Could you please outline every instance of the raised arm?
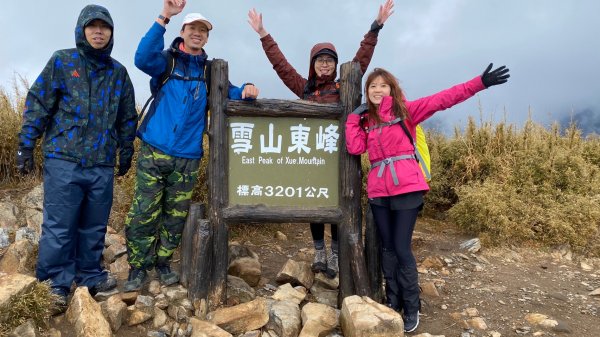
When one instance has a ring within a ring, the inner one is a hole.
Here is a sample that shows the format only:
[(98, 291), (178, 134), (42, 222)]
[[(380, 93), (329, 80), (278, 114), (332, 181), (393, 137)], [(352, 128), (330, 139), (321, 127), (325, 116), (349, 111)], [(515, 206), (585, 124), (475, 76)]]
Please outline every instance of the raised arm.
[(377, 41), (378, 34), (386, 21), (393, 14), (394, 0), (387, 0), (384, 5), (380, 5), (377, 17), (373, 22), (370, 29), (364, 37), (356, 54), (353, 61), (359, 63), (361, 67), (361, 71), (365, 73), (369, 65), (373, 55)]
[(412, 101), (407, 102), (407, 107), (411, 116), (413, 123), (417, 124), (422, 122), (430, 117), (435, 113), (449, 108), (470, 98), (480, 91), (495, 85), (506, 83), (510, 75), (508, 74), (509, 69), (503, 66), (491, 71), (493, 64), (490, 64), (482, 74), (464, 83), (456, 85), (448, 89), (439, 92), (435, 94)]
[(301, 76), (287, 60), (281, 51), (273, 38), (265, 29), (262, 20), (262, 14), (257, 12), (254, 8), (248, 12), (248, 21), (250, 26), (259, 34), (263, 49), (273, 68), (286, 86), (295, 94), (300, 98), (303, 98), (304, 87), (305, 87), (307, 80)]
[(137, 68), (149, 75), (153, 77), (157, 77), (161, 75), (166, 68), (166, 58), (161, 54), (164, 48), (164, 35), (166, 31), (166, 25), (165, 21), (178, 14), (182, 11), (186, 4), (186, 0), (164, 0), (163, 5), (163, 9), (161, 10), (160, 17), (156, 18), (155, 22), (146, 34), (141, 40), (136, 51), (134, 62)]

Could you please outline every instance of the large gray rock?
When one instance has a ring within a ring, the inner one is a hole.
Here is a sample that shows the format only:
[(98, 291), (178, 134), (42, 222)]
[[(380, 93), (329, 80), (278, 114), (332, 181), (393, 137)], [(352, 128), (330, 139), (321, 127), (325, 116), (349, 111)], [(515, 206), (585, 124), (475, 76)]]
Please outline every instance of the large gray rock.
[(128, 256), (124, 255), (120, 257), (115, 261), (116, 262), (111, 263), (109, 268), (111, 273), (111, 274), (115, 275), (118, 279), (127, 279), (129, 270), (129, 265), (127, 261), (127, 257)]
[(151, 313), (146, 312), (138, 309), (134, 306), (136, 305), (132, 305), (127, 308), (127, 324), (128, 326), (132, 326), (140, 324), (145, 322), (152, 318), (153, 318), (153, 312)]
[(334, 290), (328, 289), (323, 287), (322, 283), (315, 282), (311, 288), (310, 291), (314, 298), (315, 298), (316, 302), (320, 303), (325, 304), (334, 308), (337, 308), (339, 290)]
[(12, 231), (16, 230), (19, 226), (17, 222), (17, 216), (19, 212), (17, 207), (13, 203), (9, 202), (0, 202), (0, 228), (4, 228), (8, 229)]
[(256, 297), (255, 290), (251, 287), (242, 279), (238, 277), (231, 275), (227, 275), (227, 301), (228, 305), (235, 305), (252, 301)]
[(303, 326), (299, 336), (302, 337), (318, 337), (325, 336), (334, 330), (338, 323), (338, 315), (336, 310), (329, 306), (317, 303), (307, 303), (302, 309), (301, 315)]
[(276, 332), (279, 337), (297, 337), (302, 327), (301, 314), (298, 304), (286, 301), (276, 301), (271, 307), (269, 311), (269, 320), (266, 326), (267, 329)]
[(220, 328), (213, 323), (205, 321), (195, 318), (190, 318), (190, 324), (192, 327), (192, 332), (191, 337), (233, 337), (230, 333)]
[(23, 240), (28, 240), (34, 244), (37, 244), (39, 240), (39, 234), (35, 229), (27, 227), (24, 227), (17, 229), (15, 235), (15, 242)]
[(67, 320), (75, 327), (75, 333), (77, 337), (113, 337), (110, 325), (102, 313), (102, 310), (100, 306), (90, 295), (87, 287), (78, 287), (75, 291), (66, 313)]
[(183, 322), (187, 321), (189, 317), (193, 315), (194, 308), (190, 300), (186, 298), (187, 299), (178, 300), (173, 302), (168, 305), (167, 312), (169, 316), (179, 322)]
[(187, 298), (188, 293), (187, 289), (180, 285), (175, 286), (167, 287), (166, 287), (162, 289), (163, 294), (165, 295), (169, 302), (170, 303), (182, 300)]
[(345, 298), (342, 303), (342, 307), (340, 317), (340, 323), (345, 337), (371, 337), (404, 336), (404, 328), (403, 321), (399, 313), (384, 305), (380, 304), (365, 296), (361, 297), (354, 295)]
[(37, 235), (38, 239), (41, 236), (43, 219), (43, 212), (40, 210), (29, 208), (28, 208), (24, 211), (25, 215), (25, 219), (27, 227), (33, 230), (34, 230)]
[(314, 285), (318, 285), (320, 287), (324, 289), (335, 290), (339, 288), (339, 275), (332, 279), (328, 277), (323, 273), (316, 273), (314, 279)]
[(305, 299), (307, 291), (302, 287), (297, 287), (300, 289), (293, 288), (289, 282), (285, 284), (280, 286), (277, 290), (272, 296), (273, 300), (284, 301), (289, 301), (294, 303), (298, 305)]
[(154, 308), (153, 327), (155, 328), (159, 328), (167, 323), (168, 319), (168, 317), (166, 313), (161, 309), (157, 307)]
[(117, 332), (122, 325), (127, 311), (127, 306), (121, 299), (120, 295), (117, 294), (110, 297), (104, 302), (102, 302), (101, 306), (102, 312), (105, 317), (108, 321), (113, 332)]
[(111, 245), (107, 248), (104, 249), (103, 253), (103, 257), (106, 263), (110, 264), (111, 263), (112, 263), (118, 258), (126, 254), (127, 250), (126, 246), (122, 244), (117, 243)]
[(108, 233), (105, 236), (105, 246), (108, 247), (114, 244), (118, 244), (125, 245), (126, 243), (125, 237), (121, 235)]
[(228, 262), (229, 264), (235, 260), (239, 258), (248, 257), (259, 260), (259, 255), (249, 248), (245, 246), (244, 246), (237, 242), (231, 242), (228, 247)]
[(235, 335), (243, 333), (247, 331), (259, 329), (265, 325), (269, 319), (269, 315), (267, 301), (263, 298), (258, 298), (253, 301), (241, 304), (233, 307), (221, 308), (209, 313), (206, 319), (230, 333)]
[(24, 323), (20, 325), (11, 332), (8, 336), (9, 337), (38, 337), (37, 329), (35, 323), (31, 318)]
[(314, 279), (314, 275), (312, 271), (309, 263), (303, 261), (299, 262), (289, 259), (285, 264), (277, 275), (276, 280), (279, 284), (290, 283), (294, 286), (300, 285), (306, 288), (306, 289), (310, 289), (313, 283)]
[(241, 278), (251, 286), (257, 286), (260, 281), (262, 274), (262, 267), (258, 259), (259, 258), (247, 257), (241, 257), (232, 261), (229, 265), (228, 270), (228, 274)]
[(28, 240), (21, 240), (11, 244), (0, 261), (0, 270), (7, 273), (28, 273), (32, 271), (35, 263), (34, 259), (36, 258), (34, 244)]
[(39, 211), (43, 211), (43, 183), (34, 188), (27, 194), (21, 199), (22, 205), (26, 208), (35, 209)]
[(10, 245), (9, 230), (6, 228), (0, 228), (0, 249), (7, 247)]

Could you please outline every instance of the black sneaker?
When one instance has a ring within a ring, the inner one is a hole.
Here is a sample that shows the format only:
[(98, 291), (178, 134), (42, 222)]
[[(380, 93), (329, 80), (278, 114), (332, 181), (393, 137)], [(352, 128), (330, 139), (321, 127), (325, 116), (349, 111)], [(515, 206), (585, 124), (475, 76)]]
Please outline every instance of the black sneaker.
[(167, 286), (177, 283), (180, 279), (179, 274), (171, 270), (170, 266), (168, 264), (164, 264), (162, 265), (156, 265), (156, 267), (155, 268), (159, 276), (160, 282), (162, 285)]
[(116, 288), (117, 284), (117, 282), (116, 278), (109, 273), (106, 279), (97, 283), (97, 284), (90, 288), (89, 289), (90, 294), (92, 297), (101, 292), (106, 292)]
[(315, 253), (313, 263), (311, 267), (312, 271), (315, 273), (321, 272), (325, 272), (327, 269), (327, 254), (324, 248), (320, 249), (315, 249)]
[(419, 313), (417, 312), (418, 313), (403, 316), (404, 324), (404, 331), (407, 332), (412, 332), (416, 330), (419, 324)]
[(67, 293), (64, 291), (60, 289), (54, 288), (53, 287), (51, 291), (53, 298), (54, 296), (51, 306), (50, 312), (52, 316), (58, 315), (64, 313), (67, 309), (68, 304), (67, 301)]
[(125, 283), (123, 287), (124, 292), (128, 292), (137, 291), (141, 289), (147, 275), (147, 271), (144, 269), (131, 268), (129, 272), (128, 280)]

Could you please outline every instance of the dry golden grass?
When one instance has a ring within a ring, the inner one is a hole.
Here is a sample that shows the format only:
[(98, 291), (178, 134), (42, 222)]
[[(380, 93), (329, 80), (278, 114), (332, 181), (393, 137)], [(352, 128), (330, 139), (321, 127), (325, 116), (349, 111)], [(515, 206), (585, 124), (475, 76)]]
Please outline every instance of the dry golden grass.
[(2, 316), (7, 318), (4, 322), (0, 322), (0, 337), (7, 336), (12, 330), (30, 319), (34, 320), (37, 327), (42, 328), (47, 327), (53, 308), (52, 306), (56, 299), (55, 295), (51, 293), (48, 283), (42, 283), (38, 282), (31, 291), (12, 301)]
[(600, 256), (599, 232), (600, 222), (600, 141), (596, 135), (584, 139), (578, 129), (573, 125), (562, 131), (556, 124), (548, 130), (529, 120), (520, 131), (510, 125), (485, 123), (478, 128), (471, 119), (464, 133), (456, 132), (455, 137), (450, 139), (434, 134), (429, 139), (432, 151), (433, 179), (430, 193), (426, 196), (431, 209), (449, 209), (448, 216), (461, 228), (470, 233), (479, 235), (490, 244), (516, 244), (536, 241), (546, 245), (569, 243), (575, 251), (590, 255)]

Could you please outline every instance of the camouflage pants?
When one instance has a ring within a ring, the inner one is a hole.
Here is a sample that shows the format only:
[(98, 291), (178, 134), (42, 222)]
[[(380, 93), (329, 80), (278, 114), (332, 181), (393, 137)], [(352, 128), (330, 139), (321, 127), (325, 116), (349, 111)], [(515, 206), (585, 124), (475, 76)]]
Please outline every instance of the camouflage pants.
[(133, 201), (125, 222), (127, 243), (128, 261), (132, 267), (150, 269), (158, 262), (165, 262), (169, 261), (174, 251), (180, 243), (183, 229), (188, 212), (193, 188), (198, 178), (199, 159), (190, 159), (169, 156), (146, 143), (142, 143), (137, 162), (137, 169)]

